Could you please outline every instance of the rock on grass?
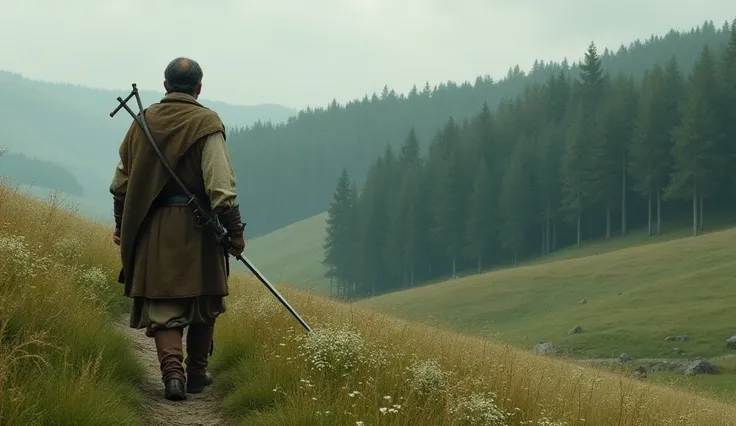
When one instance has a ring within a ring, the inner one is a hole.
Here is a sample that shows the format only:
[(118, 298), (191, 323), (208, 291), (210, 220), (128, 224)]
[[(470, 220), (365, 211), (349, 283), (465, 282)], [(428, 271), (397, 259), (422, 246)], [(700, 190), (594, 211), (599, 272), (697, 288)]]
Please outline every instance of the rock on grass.
[(695, 360), (687, 366), (684, 372), (684, 375), (691, 376), (695, 375), (716, 374), (720, 374), (720, 370), (716, 366), (709, 362), (704, 360)]

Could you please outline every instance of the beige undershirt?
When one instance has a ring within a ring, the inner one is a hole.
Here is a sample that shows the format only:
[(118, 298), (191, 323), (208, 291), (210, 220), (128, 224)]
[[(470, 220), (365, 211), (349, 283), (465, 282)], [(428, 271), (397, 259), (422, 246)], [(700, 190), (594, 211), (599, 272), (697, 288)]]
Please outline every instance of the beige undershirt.
[[(211, 202), (212, 208), (223, 211), (234, 206), (237, 194), (236, 187), (235, 174), (230, 159), (225, 140), (222, 133), (218, 132), (205, 139), (202, 153), (201, 164), (205, 188)], [(113, 195), (119, 198), (124, 197), (126, 192), (128, 177), (127, 171), (123, 163), (119, 161), (116, 167), (110, 190)]]

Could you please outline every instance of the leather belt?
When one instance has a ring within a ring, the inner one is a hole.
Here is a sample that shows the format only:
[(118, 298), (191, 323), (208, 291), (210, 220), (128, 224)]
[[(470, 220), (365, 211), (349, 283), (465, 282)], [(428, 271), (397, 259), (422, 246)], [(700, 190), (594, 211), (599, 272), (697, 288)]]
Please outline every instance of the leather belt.
[[(153, 202), (154, 206), (158, 208), (163, 207), (186, 206), (189, 199), (187, 196), (178, 194), (172, 194), (174, 195), (160, 196)], [(202, 205), (208, 208), (210, 205), (208, 197), (195, 196)]]

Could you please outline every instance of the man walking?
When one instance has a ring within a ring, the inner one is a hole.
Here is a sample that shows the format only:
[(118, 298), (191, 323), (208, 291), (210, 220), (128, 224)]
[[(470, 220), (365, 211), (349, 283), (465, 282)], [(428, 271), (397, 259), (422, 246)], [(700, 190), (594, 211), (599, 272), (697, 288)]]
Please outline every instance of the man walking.
[[(120, 159), (110, 188), (114, 201), (115, 229), (112, 240), (121, 247), (122, 268), (119, 281), (124, 284), (124, 294), (133, 299), (129, 327), (146, 330), (146, 335), (155, 339), (166, 398), (173, 401), (186, 399), (186, 393), (198, 393), (213, 380), (206, 370), (216, 318), (225, 311), (224, 297), (228, 295), (228, 260), (225, 250), (205, 228), (197, 227), (193, 213), (185, 204), (187, 199), (163, 166), (140, 127), (134, 120), (119, 148)], [(166, 160), (184, 185), (215, 213), (227, 231), (233, 248), (228, 251), (235, 256), (240, 255), (244, 249), (243, 227), (236, 198), (235, 178), (225, 141), (225, 128), (218, 115), (198, 102), (203, 74), (197, 62), (187, 58), (176, 58), (166, 67), (164, 85), (167, 95), (144, 111), (152, 136)], [(183, 360), (183, 328), (187, 328), (187, 358)]]

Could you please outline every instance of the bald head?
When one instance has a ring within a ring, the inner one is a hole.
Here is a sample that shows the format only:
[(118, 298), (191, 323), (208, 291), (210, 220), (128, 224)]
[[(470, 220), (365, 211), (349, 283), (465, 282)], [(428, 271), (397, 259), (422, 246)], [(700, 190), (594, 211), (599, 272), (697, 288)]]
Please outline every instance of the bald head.
[(165, 69), (165, 77), (164, 86), (167, 93), (178, 92), (188, 94), (197, 97), (201, 90), (201, 82), (203, 77), (203, 73), (198, 63), (192, 59), (180, 57), (171, 61)]

